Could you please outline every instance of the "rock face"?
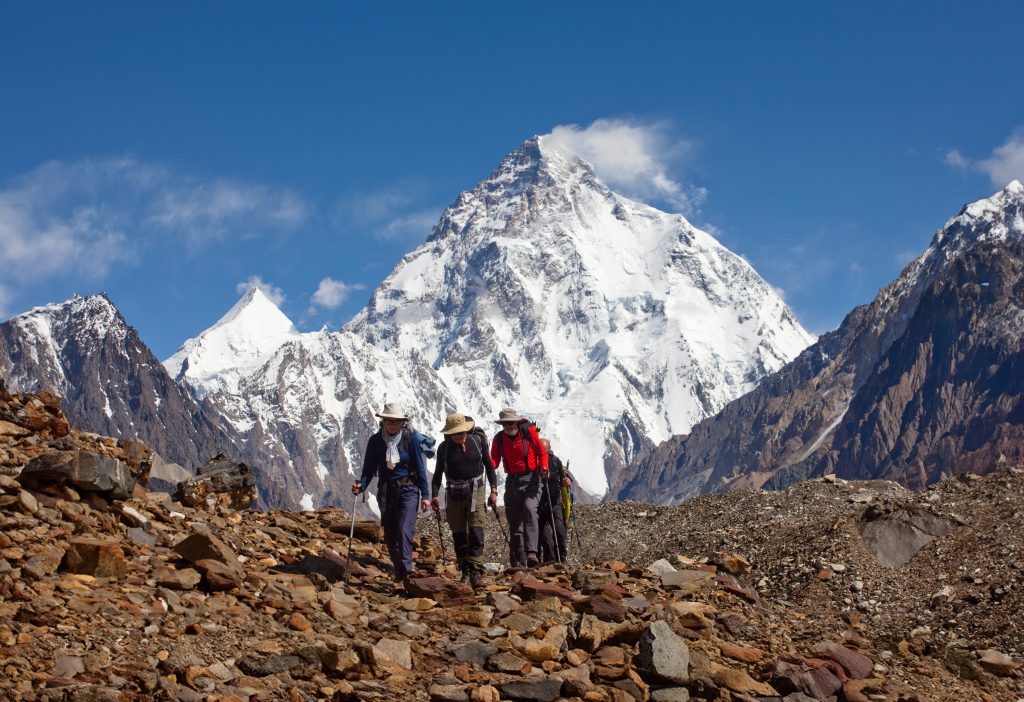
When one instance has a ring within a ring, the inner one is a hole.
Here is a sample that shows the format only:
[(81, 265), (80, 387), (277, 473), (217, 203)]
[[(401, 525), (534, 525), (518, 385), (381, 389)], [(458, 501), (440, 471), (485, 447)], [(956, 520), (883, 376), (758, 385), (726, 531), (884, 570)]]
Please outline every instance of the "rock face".
[(1016, 181), (991, 198), (967, 206), (936, 234), (930, 247), (868, 305), (853, 310), (838, 329), (827, 334), (751, 392), (726, 406), (717, 416), (697, 424), (688, 435), (673, 437), (644, 459), (635, 473), (623, 476), (612, 493), (617, 497), (673, 503), (700, 493), (743, 487), (779, 488), (805, 478), (831, 473), (843, 478), (887, 478), (917, 490), (949, 473), (985, 472), (999, 465), (1020, 463), (1024, 453), (1024, 185)]
[(31, 392), (46, 390), (60, 398), (63, 409), (74, 426), (99, 434), (142, 441), (166, 459), (192, 469), (219, 451), (231, 447), (225, 434), (204, 420), (194, 400), (176, 384), (107, 297), (101, 294), (85, 298), (76, 297), (62, 304), (36, 308), (0, 324), (0, 376), (6, 379), (10, 391)]

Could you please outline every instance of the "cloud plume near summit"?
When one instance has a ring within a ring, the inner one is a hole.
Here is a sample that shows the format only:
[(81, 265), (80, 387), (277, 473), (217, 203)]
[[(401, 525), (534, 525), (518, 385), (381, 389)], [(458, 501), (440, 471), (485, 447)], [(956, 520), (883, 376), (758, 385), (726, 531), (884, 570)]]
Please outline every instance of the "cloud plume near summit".
[(672, 175), (682, 159), (692, 151), (692, 143), (674, 137), (667, 122), (640, 123), (622, 119), (599, 119), (584, 127), (574, 124), (565, 124), (554, 127), (550, 133), (542, 137), (547, 144), (581, 157), (592, 165), (598, 175), (612, 188), (630, 197), (650, 203), (665, 203), (685, 214), (693, 214), (707, 198), (707, 189), (680, 180)]

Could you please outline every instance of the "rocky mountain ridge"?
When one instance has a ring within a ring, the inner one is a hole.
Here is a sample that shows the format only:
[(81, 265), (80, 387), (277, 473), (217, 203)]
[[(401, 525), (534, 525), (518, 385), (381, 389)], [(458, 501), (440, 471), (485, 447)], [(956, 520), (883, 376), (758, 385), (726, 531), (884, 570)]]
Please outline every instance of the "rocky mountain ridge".
[(617, 497), (675, 502), (700, 493), (747, 486), (779, 488), (808, 477), (833, 473), (843, 478), (886, 478), (919, 489), (947, 475), (967, 471), (978, 472), (1021, 461), (1024, 431), (1021, 330), (1024, 326), (1024, 186), (1015, 181), (993, 197), (968, 205), (936, 234), (930, 247), (868, 305), (857, 308), (840, 325), (751, 392), (726, 406), (722, 412), (656, 448), (614, 492)]

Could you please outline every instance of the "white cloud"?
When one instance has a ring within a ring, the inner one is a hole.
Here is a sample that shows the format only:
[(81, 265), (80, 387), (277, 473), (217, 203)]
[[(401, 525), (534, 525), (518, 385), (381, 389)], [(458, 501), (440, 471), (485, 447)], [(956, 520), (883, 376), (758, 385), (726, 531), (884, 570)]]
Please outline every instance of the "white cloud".
[(951, 149), (946, 152), (944, 159), (945, 164), (955, 168), (964, 169), (970, 167), (970, 161), (960, 152), (956, 149)]
[(943, 158), (946, 165), (959, 169), (980, 171), (988, 176), (993, 186), (997, 188), (1004, 188), (1011, 180), (1024, 180), (1024, 128), (1018, 128), (1003, 144), (995, 148), (988, 158), (975, 161), (965, 156), (958, 149), (949, 149)]
[(136, 261), (147, 244), (174, 236), (196, 249), (208, 241), (247, 238), (267, 233), (287, 231), (305, 222), (311, 211), (299, 195), (288, 189), (225, 179), (208, 179), (180, 173), (158, 164), (140, 162), (129, 157), (48, 162), (0, 186), (0, 271), (22, 283), (68, 272), (101, 279), (116, 264)]
[(352, 291), (365, 288), (362, 284), (350, 284), (327, 277), (321, 280), (311, 299), (311, 305), (307, 313), (313, 314), (319, 308), (335, 309), (344, 302)]
[(978, 162), (978, 168), (988, 175), (993, 185), (1000, 188), (1004, 187), (1012, 180), (1024, 180), (1024, 129), (1018, 129), (1005, 143), (995, 149), (990, 157)]
[(647, 201), (663, 201), (686, 213), (694, 212), (707, 197), (707, 189), (681, 182), (670, 175), (670, 167), (691, 151), (692, 145), (685, 141), (673, 138), (666, 122), (636, 123), (620, 119), (600, 119), (585, 127), (572, 124), (557, 126), (543, 138), (546, 145), (554, 146), (579, 156), (591, 164), (600, 178), (612, 188), (631, 197)]
[(365, 231), (376, 239), (383, 241), (424, 241), (438, 221), (441, 207), (425, 207), (421, 204), (423, 185), (413, 182), (407, 182), (397, 186), (366, 193), (360, 196), (348, 199), (339, 204), (335, 218), (336, 222), (354, 226)]
[(9, 312), (8, 308), (13, 298), (13, 296), (6, 286), (0, 284), (0, 320), (5, 319), (9, 316)]
[(255, 288), (261, 290), (275, 305), (279, 306), (285, 301), (285, 295), (282, 289), (270, 283), (263, 280), (261, 276), (257, 275), (252, 275), (248, 280), (240, 282), (236, 285), (236, 290), (237, 294), (242, 295)]

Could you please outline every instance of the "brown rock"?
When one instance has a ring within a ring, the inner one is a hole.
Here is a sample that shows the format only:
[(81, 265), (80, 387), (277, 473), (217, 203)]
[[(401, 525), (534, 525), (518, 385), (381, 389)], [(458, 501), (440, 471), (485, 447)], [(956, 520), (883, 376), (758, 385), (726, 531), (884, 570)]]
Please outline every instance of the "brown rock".
[(184, 538), (174, 546), (174, 550), (185, 559), (195, 564), (198, 560), (211, 559), (235, 567), (240, 565), (236, 554), (228, 545), (212, 534), (202, 533), (194, 533)]
[(541, 599), (551, 597), (556, 597), (562, 600), (570, 602), (576, 601), (580, 596), (576, 593), (551, 583), (544, 582), (529, 578), (524, 578), (513, 587), (513, 592), (524, 600)]
[(413, 596), (433, 599), (443, 606), (449, 606), (463, 604), (473, 604), (476, 600), (475, 593), (468, 584), (458, 582), (434, 576), (419, 578), (410, 578), (406, 580), (405, 587), (408, 593)]
[(585, 598), (574, 603), (574, 609), (579, 612), (591, 614), (604, 621), (615, 622), (623, 622), (627, 616), (626, 608), (620, 600), (612, 599), (603, 594)]
[(196, 570), (192, 568), (173, 569), (169, 568), (162, 568), (154, 572), (154, 577), (157, 581), (158, 586), (167, 588), (171, 590), (192, 590), (199, 584), (202, 578), (201, 574)]
[(297, 631), (307, 631), (312, 629), (312, 625), (305, 616), (298, 612), (293, 612), (290, 616), (288, 624), (290, 628)]
[(490, 685), (484, 685), (473, 689), (470, 693), (470, 700), (473, 702), (500, 702), (500, 694), (497, 688)]
[(982, 652), (982, 655), (978, 662), (986, 670), (998, 676), (1008, 677), (1013, 676), (1019, 666), (1014, 661), (1011, 656), (1000, 652), (994, 649), (988, 649)]
[(712, 677), (716, 684), (742, 694), (752, 694), (764, 696), (774, 696), (778, 692), (770, 685), (754, 680), (747, 672), (721, 665), (713, 664), (711, 670)]
[(68, 542), (68, 548), (64, 558), (64, 569), (72, 573), (84, 574), (99, 578), (104, 577), (119, 578), (127, 572), (127, 563), (122, 547), (118, 541), (97, 539), (82, 537), (75, 537)]
[(750, 663), (756, 663), (762, 661), (765, 654), (761, 649), (750, 647), (746, 647), (735, 645), (725, 642), (719, 642), (719, 648), (723, 656), (737, 660)]
[(243, 583), (244, 573), (240, 566), (233, 567), (218, 560), (212, 559), (201, 559), (195, 562), (195, 566), (203, 575), (210, 590), (215, 592), (231, 590), (237, 588)]
[(662, 585), (665, 589), (674, 590), (676, 589), (690, 592), (699, 590), (703, 585), (713, 582), (716, 574), (701, 570), (679, 570), (662, 574), (660, 578)]
[(866, 656), (834, 642), (827, 642), (824, 647), (826, 656), (840, 664), (850, 678), (857, 679), (866, 678), (872, 675), (874, 663)]
[(726, 572), (732, 575), (742, 575), (747, 573), (751, 570), (751, 565), (746, 559), (739, 555), (723, 552), (717, 552), (711, 557), (711, 562)]
[(488, 658), (487, 667), (491, 670), (504, 673), (513, 674), (527, 674), (533, 666), (524, 659), (510, 652), (502, 652), (493, 655)]
[(373, 663), (377, 667), (390, 672), (409, 671), (413, 666), (411, 645), (408, 641), (382, 638), (372, 647)]

